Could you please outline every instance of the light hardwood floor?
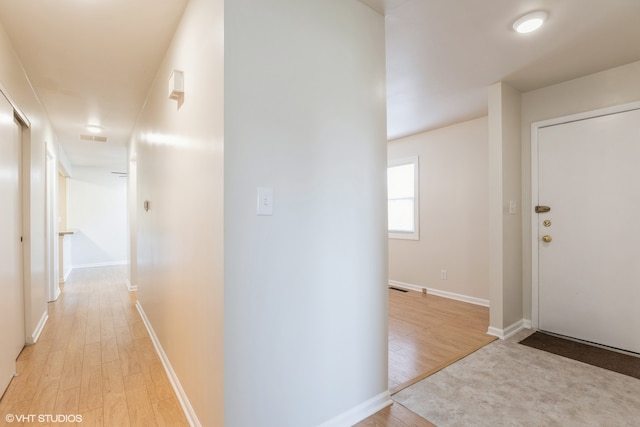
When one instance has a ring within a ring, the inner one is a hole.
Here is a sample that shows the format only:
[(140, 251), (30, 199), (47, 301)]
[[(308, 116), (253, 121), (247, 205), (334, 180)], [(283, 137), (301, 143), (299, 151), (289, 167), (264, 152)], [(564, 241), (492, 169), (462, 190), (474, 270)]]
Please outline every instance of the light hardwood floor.
[[(393, 394), (462, 358), (496, 339), (486, 334), (489, 324), (489, 308), (431, 295), (427, 295), (413, 291), (403, 292), (389, 289), (389, 389)], [(398, 403), (394, 404), (359, 423), (358, 427), (372, 426), (381, 427), (433, 426), (433, 424), (413, 413)]]
[[(17, 361), (19, 376), (14, 379), (0, 401), (0, 425), (4, 424), (6, 415), (82, 415), (82, 426), (184, 426), (188, 425), (144, 325), (135, 307), (136, 294), (127, 290), (125, 284), (125, 269), (120, 267), (74, 270), (58, 301), (49, 304), (49, 321), (36, 345), (25, 347)], [(411, 291), (405, 293), (389, 290), (389, 387), (393, 394), (494, 340), (486, 334), (489, 314), (487, 308)], [(357, 426), (418, 427), (434, 425), (395, 402), (389, 407), (361, 422)], [(34, 418), (34, 422), (13, 422), (12, 426), (54, 426), (75, 425), (60, 423), (42, 424)]]
[(14, 378), (0, 401), (0, 425), (4, 425), (7, 415), (82, 415), (82, 424), (41, 423), (36, 416), (32, 422), (15, 422), (10, 425), (59, 426), (69, 425), (96, 426), (189, 426), (186, 420), (145, 327), (135, 307), (136, 294), (127, 290), (125, 283), (126, 270), (123, 266), (74, 270), (57, 301), (49, 304), (49, 320), (38, 342), (34, 345), (25, 347), (17, 360), (18, 376)]

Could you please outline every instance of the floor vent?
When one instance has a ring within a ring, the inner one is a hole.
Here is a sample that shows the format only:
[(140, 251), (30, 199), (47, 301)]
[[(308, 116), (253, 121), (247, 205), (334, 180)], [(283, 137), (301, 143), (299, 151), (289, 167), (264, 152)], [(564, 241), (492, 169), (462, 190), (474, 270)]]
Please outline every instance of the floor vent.
[(389, 287), (390, 290), (393, 290), (405, 293), (409, 292), (407, 290), (395, 287)]

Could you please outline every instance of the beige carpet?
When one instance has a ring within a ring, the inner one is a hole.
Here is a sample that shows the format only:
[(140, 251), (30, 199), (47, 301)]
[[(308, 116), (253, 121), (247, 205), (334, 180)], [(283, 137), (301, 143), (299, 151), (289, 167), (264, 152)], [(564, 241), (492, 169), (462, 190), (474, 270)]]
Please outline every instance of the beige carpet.
[(394, 395), (393, 399), (440, 427), (457, 426), (640, 426), (640, 380), (518, 344), (527, 334), (522, 333), (508, 341), (495, 341), (456, 363), (405, 389)]

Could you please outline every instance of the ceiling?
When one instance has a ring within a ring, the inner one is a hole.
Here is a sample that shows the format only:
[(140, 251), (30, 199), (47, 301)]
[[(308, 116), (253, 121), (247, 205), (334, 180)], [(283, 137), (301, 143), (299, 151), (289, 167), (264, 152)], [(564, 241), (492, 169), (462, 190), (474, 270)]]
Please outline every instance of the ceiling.
[[(97, 166), (118, 171), (126, 170), (126, 145), (136, 120), (188, 0), (0, 0), (0, 23), (7, 34), (38, 96), (47, 112), (58, 138), (73, 165)], [(89, 134), (85, 128), (88, 123), (103, 126), (103, 131), (98, 135), (107, 138), (108, 142), (80, 141), (80, 134)]]
[[(388, 138), (393, 139), (482, 116), (487, 113), (487, 87), (498, 81), (505, 81), (521, 91), (527, 91), (635, 61), (640, 59), (640, 0), (359, 0), (385, 16), (387, 37)], [(0, 0), (0, 23), (6, 32), (52, 122), (54, 129), (72, 164), (122, 170), (126, 168), (126, 144), (155, 75), (188, 0)], [(513, 21), (527, 12), (541, 9), (549, 13), (548, 21), (540, 31), (526, 35), (516, 34), (511, 27)], [(80, 141), (80, 134), (87, 134), (85, 126), (91, 122), (105, 128), (100, 135), (108, 138), (108, 143)]]
[[(640, 60), (640, 1), (634, 0), (359, 0), (386, 16), (387, 91), (388, 97), (388, 138), (392, 139), (487, 115), (487, 87), (501, 80), (524, 92)], [(545, 10), (549, 15), (546, 23), (538, 32), (518, 35), (512, 28), (513, 22), (522, 15), (534, 10)]]

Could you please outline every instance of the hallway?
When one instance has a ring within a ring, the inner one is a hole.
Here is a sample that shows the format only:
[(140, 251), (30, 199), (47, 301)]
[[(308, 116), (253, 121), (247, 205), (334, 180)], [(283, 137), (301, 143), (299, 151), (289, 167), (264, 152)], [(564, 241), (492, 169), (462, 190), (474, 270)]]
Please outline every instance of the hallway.
[[(0, 421), (15, 421), (10, 425), (39, 426), (47, 425), (47, 416), (62, 417), (72, 421), (74, 416), (82, 416), (82, 426), (184, 426), (188, 425), (148, 333), (135, 307), (136, 293), (128, 291), (125, 282), (127, 272), (125, 266), (75, 269), (65, 284), (61, 295), (57, 301), (49, 304), (49, 320), (38, 342), (32, 346), (25, 347), (17, 361), (18, 373), (0, 401)], [(50, 425), (77, 425), (72, 423), (54, 422)]]

